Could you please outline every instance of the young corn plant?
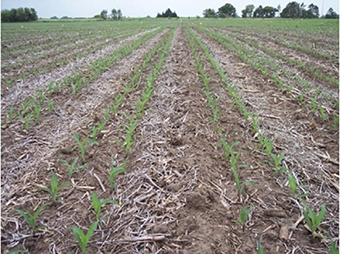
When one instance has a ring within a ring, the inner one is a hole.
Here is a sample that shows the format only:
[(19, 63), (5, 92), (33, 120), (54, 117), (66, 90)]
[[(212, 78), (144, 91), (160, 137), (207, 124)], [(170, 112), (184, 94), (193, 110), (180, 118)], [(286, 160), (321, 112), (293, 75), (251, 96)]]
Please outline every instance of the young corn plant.
[(255, 207), (254, 206), (252, 207), (248, 207), (250, 208), (245, 207), (241, 208), (239, 212), (239, 217), (236, 221), (236, 223), (242, 226), (243, 232), (245, 228), (245, 223), (247, 222), (249, 215), (251, 212)]
[(48, 187), (41, 188), (44, 190), (50, 193), (51, 197), (52, 197), (52, 201), (55, 203), (59, 202), (62, 200), (57, 200), (57, 197), (60, 190), (65, 186), (69, 184), (69, 182), (65, 182), (60, 185), (59, 184), (56, 173), (52, 171), (51, 186), (51, 188), (46, 188)]
[(227, 143), (225, 138), (221, 133), (221, 140), (223, 148), (224, 158), (226, 160), (228, 160), (234, 146), (239, 144), (239, 141), (236, 141), (230, 145)]
[(99, 143), (96, 141), (89, 141), (89, 137), (87, 135), (81, 142), (79, 135), (75, 132), (74, 131), (73, 136), (77, 143), (79, 148), (80, 156), (83, 162), (85, 162), (85, 156), (87, 149), (94, 145)]
[(257, 254), (263, 254), (264, 252), (264, 250), (262, 246), (262, 235), (261, 233), (260, 237), (257, 242)]
[(92, 206), (95, 212), (96, 216), (96, 221), (98, 221), (100, 220), (99, 216), (100, 214), (100, 210), (104, 205), (109, 204), (114, 204), (119, 205), (119, 202), (118, 202), (114, 200), (106, 199), (108, 200), (103, 200), (98, 198), (95, 192), (93, 192), (92, 195), (91, 200)]
[(321, 223), (324, 217), (326, 212), (326, 208), (324, 204), (323, 204), (319, 213), (318, 214), (314, 213), (313, 209), (312, 209), (309, 207), (305, 207), (303, 211), (303, 215), (306, 222), (308, 226), (312, 233), (313, 237), (315, 236), (322, 237), (314, 232), (316, 232), (316, 230)]
[(270, 162), (269, 164), (273, 167), (274, 167), (275, 172), (277, 173), (282, 172), (288, 170), (284, 167), (281, 167), (280, 165), (283, 159), (285, 154), (282, 151), (279, 155), (271, 154), (271, 158), (272, 158), (274, 163)]
[(252, 120), (252, 128), (255, 133), (259, 133), (259, 117), (257, 116), (253, 113), (251, 116)]
[(95, 221), (90, 227), (85, 235), (81, 229), (80, 229), (77, 227), (71, 227), (72, 230), (75, 238), (83, 254), (88, 254), (86, 248), (89, 242), (89, 241), (97, 227), (98, 223), (98, 221)]
[(274, 139), (270, 138), (265, 137), (263, 140), (263, 143), (265, 147), (265, 151), (267, 156), (270, 157), (272, 153), (273, 140)]
[(231, 164), (231, 169), (234, 177), (234, 181), (237, 191), (239, 199), (241, 200), (241, 196), (245, 186), (248, 185), (252, 185), (255, 184), (251, 181), (246, 181), (240, 182), (239, 176), (237, 170), (238, 168), (243, 167), (247, 167), (247, 165), (237, 165), (237, 161), (241, 154), (241, 150), (236, 153), (231, 150), (230, 152), (231, 158), (230, 160)]
[(15, 210), (25, 219), (25, 220), (29, 225), (33, 233), (33, 237), (34, 236), (37, 230), (45, 228), (42, 226), (37, 225), (37, 220), (39, 215), (45, 207), (51, 204), (52, 203), (46, 203), (41, 205), (32, 213), (29, 211), (25, 211), (18, 209)]
[(121, 173), (125, 173), (126, 169), (127, 160), (124, 161), (123, 164), (117, 167), (114, 165), (116, 164), (113, 158), (111, 156), (111, 169), (109, 179), (110, 185), (112, 190), (113, 189), (116, 187), (116, 183), (115, 179), (117, 175)]
[(34, 108), (34, 117), (36, 122), (40, 122), (41, 107), (39, 105), (35, 105)]
[(26, 130), (28, 130), (30, 126), (30, 119), (34, 116), (32, 115), (34, 114), (30, 113), (25, 116), (23, 114), (19, 113), (18, 112), (18, 116), (20, 120), (21, 120), (23, 124), (23, 128)]
[(68, 177), (71, 178), (75, 171), (79, 169), (83, 169), (87, 167), (86, 165), (77, 166), (77, 163), (79, 159), (79, 157), (76, 157), (72, 162), (70, 165), (66, 160), (61, 160), (61, 162), (62, 162), (67, 166), (68, 170)]
[(288, 181), (289, 183), (292, 196), (295, 197), (296, 195), (297, 185), (295, 176), (291, 173), (289, 173), (288, 176)]
[(127, 130), (127, 132), (125, 138), (124, 148), (126, 153), (128, 154), (130, 150), (130, 148), (133, 144), (132, 140), (133, 138), (133, 133), (136, 127), (137, 123), (135, 116), (131, 116), (133, 117), (130, 117), (130, 121), (129, 125), (126, 126)]
[(330, 247), (330, 254), (339, 254), (339, 249), (337, 248), (335, 243), (333, 239), (329, 233), (328, 231), (324, 230), (323, 230), (325, 234), (326, 234), (329, 239), (331, 244)]
[(320, 116), (322, 120), (322, 121), (326, 121), (328, 118), (323, 107), (321, 106), (323, 105), (320, 105), (318, 106), (319, 110)]
[(15, 107), (11, 106), (8, 113), (8, 121), (9, 123), (12, 122), (14, 115), (14, 108)]

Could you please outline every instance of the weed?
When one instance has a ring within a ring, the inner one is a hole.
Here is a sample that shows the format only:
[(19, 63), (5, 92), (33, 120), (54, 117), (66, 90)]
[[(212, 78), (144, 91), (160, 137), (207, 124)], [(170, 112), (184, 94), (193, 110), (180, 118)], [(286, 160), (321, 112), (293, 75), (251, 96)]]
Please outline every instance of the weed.
[(83, 254), (87, 254), (88, 253), (86, 249), (88, 243), (93, 234), (97, 227), (98, 223), (98, 221), (95, 221), (90, 227), (85, 235), (83, 231), (77, 227), (73, 227), (71, 228), (73, 232), (74, 236), (74, 237), (76, 240), (83, 253)]
[(25, 211), (18, 209), (15, 210), (25, 219), (25, 220), (29, 225), (34, 235), (37, 230), (45, 228), (42, 226), (37, 226), (37, 219), (39, 215), (45, 207), (49, 205), (51, 203), (46, 203), (39, 206), (34, 213), (28, 212), (30, 211)]
[(120, 203), (114, 200), (107, 199), (107, 200), (98, 199), (98, 198), (95, 192), (92, 193), (91, 202), (96, 215), (96, 220), (99, 221), (99, 217), (100, 209), (106, 204), (118, 204)]

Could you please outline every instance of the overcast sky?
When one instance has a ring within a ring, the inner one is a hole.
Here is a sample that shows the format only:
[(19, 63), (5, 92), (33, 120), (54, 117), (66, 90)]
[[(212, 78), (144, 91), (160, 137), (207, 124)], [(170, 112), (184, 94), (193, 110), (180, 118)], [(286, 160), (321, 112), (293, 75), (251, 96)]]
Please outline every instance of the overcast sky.
[[(45, 18), (49, 18), (53, 16), (62, 17), (62, 16), (77, 17), (92, 17), (105, 9), (110, 13), (113, 8), (122, 10), (123, 16), (130, 17), (145, 17), (149, 15), (153, 17), (169, 8), (177, 13), (178, 16), (185, 17), (189, 16), (193, 17), (198, 15), (201, 16), (204, 9), (211, 8), (217, 10), (226, 3), (231, 3), (236, 9), (239, 16), (241, 16), (241, 11), (247, 4), (254, 4), (256, 8), (258, 5), (267, 6), (265, 5), (276, 7), (280, 4), (282, 10), (287, 4), (293, 0), (233, 0), (227, 1), (229, 0), (1, 0), (1, 9), (8, 9), (22, 7), (26, 7), (35, 8), (39, 17)], [(339, 0), (321, 0), (307, 1), (295, 0), (299, 3), (303, 2), (307, 5), (312, 3), (319, 6), (320, 14), (325, 14), (331, 6), (338, 14), (339, 12)]]

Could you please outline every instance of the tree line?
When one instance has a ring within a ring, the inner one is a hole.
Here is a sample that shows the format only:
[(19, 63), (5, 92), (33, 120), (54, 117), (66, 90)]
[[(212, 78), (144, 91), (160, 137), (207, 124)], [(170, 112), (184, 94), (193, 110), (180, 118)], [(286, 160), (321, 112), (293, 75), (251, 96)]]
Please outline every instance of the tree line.
[[(319, 7), (313, 3), (307, 6), (304, 3), (300, 4), (294, 1), (287, 4), (285, 8), (281, 12), (281, 7), (279, 4), (276, 8), (271, 6), (267, 6), (263, 7), (261, 5), (256, 8), (253, 4), (247, 5), (242, 11), (242, 18), (274, 18), (277, 12), (279, 12), (281, 18), (302, 18), (306, 19), (319, 18)], [(217, 12), (213, 9), (209, 8), (203, 11), (203, 16), (206, 18), (220, 18), (237, 17), (236, 9), (231, 3), (227, 3), (219, 8)], [(326, 14), (324, 18), (339, 18), (339, 16), (331, 7)]]
[(116, 10), (117, 9), (112, 9), (110, 14), (109, 15), (107, 10), (102, 10), (100, 14), (99, 15), (95, 15), (94, 18), (100, 18), (104, 20), (110, 19), (114, 20), (118, 20), (122, 18), (123, 16), (122, 11), (120, 9)]
[(164, 12), (161, 13), (163, 14), (157, 13), (156, 19), (157, 18), (169, 18), (173, 17), (177, 18), (178, 17), (176, 13), (177, 12), (172, 12), (170, 8), (169, 8)]
[(24, 8), (21, 7), (17, 9), (6, 10), (6, 9), (1, 11), (1, 22), (21, 22), (36, 21), (38, 18), (36, 10), (33, 8), (28, 8), (26, 7)]

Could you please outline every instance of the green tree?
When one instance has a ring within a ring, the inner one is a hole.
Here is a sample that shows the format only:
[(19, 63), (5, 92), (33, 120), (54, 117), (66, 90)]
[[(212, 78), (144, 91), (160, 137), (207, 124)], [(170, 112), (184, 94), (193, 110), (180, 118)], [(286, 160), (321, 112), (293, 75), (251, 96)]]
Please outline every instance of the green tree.
[(169, 17), (167, 18), (172, 17), (178, 17), (176, 13), (177, 12), (172, 12), (170, 8), (168, 8), (165, 13), (163, 11), (162, 14), (157, 13), (159, 14), (157, 14), (157, 18), (164, 17)]
[(228, 3), (226, 3), (226, 4), (218, 9), (218, 16), (221, 17), (236, 17), (236, 9), (232, 4)]
[(299, 4), (296, 2), (291, 2), (287, 4), (287, 5), (283, 10), (280, 15), (283, 18), (299, 18), (300, 16), (301, 9), (300, 4)]
[(112, 19), (117, 19), (118, 14), (116, 9), (112, 9), (111, 14)]
[(275, 17), (275, 13), (279, 10), (275, 8), (270, 6), (265, 6), (263, 9), (263, 17), (266, 18), (271, 18)]
[(32, 8), (28, 8), (26, 7), (24, 8), (21, 7), (17, 9), (6, 10), (2, 10), (1, 13), (1, 22), (22, 22), (35, 21), (38, 19), (37, 12)]
[(311, 4), (309, 5), (307, 11), (306, 9), (302, 9), (301, 12), (301, 16), (299, 17), (309, 19), (315, 18), (318, 18), (319, 16), (319, 9), (317, 5)]
[(122, 18), (122, 11), (119, 9), (118, 8), (117, 14), (117, 18), (120, 19)]
[(260, 6), (256, 8), (253, 14), (253, 17), (256, 18), (262, 18), (264, 17), (263, 8), (261, 4)]
[(100, 14), (101, 18), (101, 19), (106, 20), (107, 20), (107, 12), (108, 14), (107, 10), (102, 10)]
[(326, 14), (325, 17), (327, 19), (338, 19), (339, 17), (339, 15), (332, 9), (334, 8), (329, 8), (329, 9)]
[(216, 18), (216, 13), (214, 9), (208, 8), (210, 9), (205, 9), (203, 12), (203, 17), (206, 18)]
[(245, 9), (243, 10), (242, 11), (242, 18), (248, 18), (252, 17), (253, 12), (255, 7), (252, 3), (251, 5), (246, 5)]

